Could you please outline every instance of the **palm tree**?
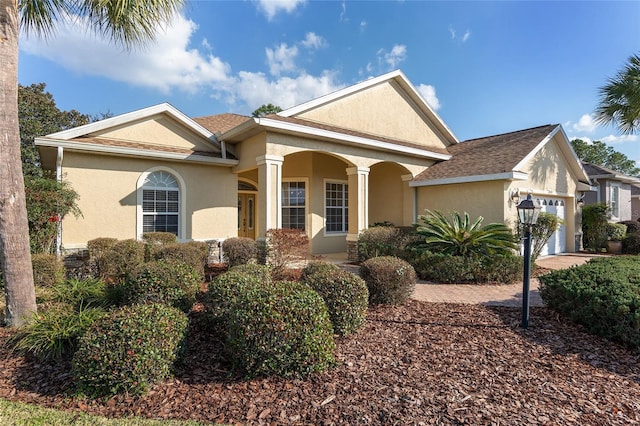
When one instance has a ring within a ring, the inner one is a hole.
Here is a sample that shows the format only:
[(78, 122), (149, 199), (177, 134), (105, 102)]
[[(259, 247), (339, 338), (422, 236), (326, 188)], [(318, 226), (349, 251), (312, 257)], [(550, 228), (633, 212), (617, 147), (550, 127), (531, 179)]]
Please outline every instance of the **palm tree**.
[(183, 6), (185, 0), (118, 0), (104, 1), (80, 0), (0, 0), (0, 109), (0, 267), (4, 277), (6, 301), (6, 321), (8, 325), (18, 326), (25, 322), (36, 309), (35, 295), (31, 262), (25, 194), (20, 153), (20, 139), (18, 119), (18, 68), (19, 34), (21, 28), (27, 33), (33, 32), (39, 35), (51, 36), (58, 22), (73, 16), (85, 18), (92, 29), (127, 48), (152, 40), (159, 26), (166, 25)]
[(462, 215), (457, 212), (452, 213), (450, 221), (445, 214), (439, 211), (426, 210), (426, 214), (418, 217), (419, 223), (416, 230), (417, 234), (425, 238), (419, 246), (425, 249), (454, 256), (467, 256), (501, 254), (507, 254), (518, 248), (511, 230), (507, 226), (501, 223), (492, 223), (485, 226), (481, 226), (484, 217), (480, 216), (472, 223), (467, 212)]
[(610, 78), (607, 84), (599, 89), (600, 97), (600, 102), (595, 112), (596, 116), (596, 121), (601, 124), (615, 124), (623, 134), (632, 134), (637, 133), (640, 129), (640, 54), (635, 54), (629, 58), (628, 63), (623, 70), (618, 73), (615, 78)]

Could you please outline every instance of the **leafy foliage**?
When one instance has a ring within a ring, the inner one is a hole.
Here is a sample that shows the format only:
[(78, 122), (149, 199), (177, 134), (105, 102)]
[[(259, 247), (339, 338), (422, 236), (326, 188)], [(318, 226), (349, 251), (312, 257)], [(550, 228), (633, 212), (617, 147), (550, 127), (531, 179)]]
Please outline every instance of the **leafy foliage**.
[(571, 144), (579, 159), (582, 161), (600, 166), (631, 176), (636, 176), (640, 175), (640, 168), (636, 167), (635, 161), (629, 158), (624, 154), (617, 151), (612, 147), (601, 141), (587, 142), (580, 139), (572, 139)]
[(59, 222), (70, 213), (76, 217), (82, 215), (77, 205), (78, 195), (67, 182), (61, 182), (50, 178), (26, 176), (25, 181), (25, 192), (31, 249), (31, 253), (51, 253), (55, 251), (55, 244)]
[(479, 217), (472, 223), (467, 212), (462, 215), (454, 211), (451, 216), (451, 222), (442, 212), (427, 210), (427, 214), (418, 217), (419, 223), (415, 232), (425, 239), (418, 247), (431, 251), (457, 256), (467, 256), (485, 254), (500, 254), (509, 253), (517, 248), (512, 232), (506, 225), (494, 223), (481, 227), (483, 217)]
[(282, 111), (282, 108), (269, 103), (270, 104), (264, 104), (262, 105), (257, 109), (252, 112), (252, 117), (256, 117), (257, 118), (272, 114), (275, 114)]
[(411, 263), (421, 279), (443, 283), (472, 283), (476, 284), (489, 283), (498, 283), (503, 284), (516, 282), (522, 278), (523, 261), (522, 257), (511, 254), (486, 256), (452, 256), (440, 253), (423, 252), (413, 258)]
[(102, 307), (110, 305), (107, 295), (107, 286), (102, 280), (92, 278), (82, 280), (78, 279), (70, 279), (54, 286), (55, 299), (59, 302), (72, 306), (78, 311), (88, 307)]
[(627, 226), (623, 224), (613, 223), (607, 223), (606, 229), (607, 239), (613, 241), (622, 241), (625, 237), (627, 233)]
[(223, 241), (222, 248), (224, 260), (230, 268), (239, 265), (246, 264), (250, 262), (254, 262), (257, 260), (258, 250), (256, 243), (252, 238), (235, 237), (233, 238), (229, 238)]
[(603, 203), (596, 203), (583, 206), (582, 211), (582, 227), (584, 238), (584, 247), (589, 249), (598, 251), (604, 246), (607, 239), (607, 228), (608, 220), (611, 214), (610, 207)]
[[(531, 232), (532, 246), (531, 257), (533, 261), (538, 258), (542, 250), (549, 240), (551, 236), (558, 228), (562, 222), (559, 217), (551, 213), (539, 212), (539, 215), (536, 224), (531, 226)], [(517, 236), (519, 240), (524, 237), (524, 226), (518, 222), (517, 231)]]
[(282, 228), (284, 229), (271, 229), (266, 231), (267, 263), (271, 269), (272, 276), (277, 280), (286, 276), (286, 269), (292, 262), (299, 261), (306, 259), (309, 253), (309, 238), (304, 230)]
[(145, 244), (139, 241), (132, 239), (118, 241), (106, 250), (101, 259), (101, 270), (100, 268), (101, 277), (116, 278), (123, 278), (128, 272), (133, 270), (145, 262)]
[(385, 256), (391, 256), (404, 257), (408, 246), (417, 239), (414, 235), (414, 228), (406, 227), (402, 228), (390, 226), (376, 226), (363, 230), (358, 237), (358, 257), (361, 262), (374, 257)]
[(167, 244), (160, 246), (155, 253), (155, 260), (161, 260), (169, 262), (182, 262), (190, 266), (198, 275), (202, 282), (204, 279), (205, 266), (207, 262), (208, 252), (208, 247), (206, 243), (202, 242), (192, 241), (194, 242)]
[(640, 231), (640, 222), (633, 220), (629, 220), (625, 221), (621, 221), (617, 223), (622, 224), (626, 226), (626, 232), (627, 234), (631, 234)]
[(305, 285), (294, 282), (276, 282), (269, 286), (248, 286), (238, 293), (233, 308), (229, 310), (228, 335), (226, 345), (227, 352), (232, 355), (233, 368), (248, 377), (277, 375), (288, 377), (300, 377), (326, 369), (335, 363), (333, 352), (335, 347), (333, 331), (325, 303), (317, 293)]
[(632, 234), (628, 234), (622, 241), (622, 253), (627, 254), (636, 255), (640, 254), (640, 233), (637, 232)]
[(387, 256), (383, 256), (370, 259), (361, 264), (360, 270), (360, 274), (366, 283), (369, 291), (369, 305), (386, 304), (393, 304), (395, 305), (404, 303), (413, 292), (417, 279), (414, 268), (404, 260), (395, 257)]
[(30, 355), (42, 361), (58, 361), (72, 356), (78, 346), (78, 341), (91, 326), (106, 313), (102, 308), (87, 308), (76, 311), (71, 306), (62, 304), (45, 311), (35, 314), (29, 323), (18, 331), (7, 343), (17, 352)]
[(344, 336), (357, 332), (365, 322), (369, 294), (367, 286), (363, 279), (330, 263), (324, 262), (311, 262), (302, 271), (302, 281), (318, 293), (325, 301), (334, 332), (339, 335)]
[(109, 395), (124, 392), (135, 394), (142, 394), (153, 384), (169, 376), (174, 362), (179, 354), (188, 326), (188, 320), (185, 314), (177, 309), (161, 304), (150, 304), (128, 306), (111, 312), (108, 316), (100, 318), (81, 339), (72, 363), (72, 373), (81, 391), (93, 396)]
[(617, 256), (598, 259), (593, 259), (584, 265), (568, 269), (555, 271), (540, 277), (541, 285), (540, 289), (541, 295), (547, 306), (566, 315), (574, 321), (582, 325), (592, 333), (600, 335), (636, 350), (640, 349), (640, 258), (628, 256)]
[(162, 303), (177, 308), (184, 312), (188, 312), (196, 301), (196, 294), (202, 281), (199, 276), (190, 265), (179, 261), (157, 261), (146, 263), (128, 275), (123, 288), (125, 303), (130, 304), (141, 304)]
[(38, 286), (50, 288), (64, 280), (65, 276), (65, 268), (63, 262), (58, 259), (56, 255), (50, 254), (41, 253), (37, 254), (33, 254), (31, 259), (33, 269), (34, 283)]
[(640, 128), (640, 54), (636, 54), (631, 56), (623, 69), (613, 78), (608, 79), (607, 83), (599, 89), (600, 99), (595, 112), (596, 116), (596, 122), (603, 124), (615, 124), (623, 134), (635, 134)]

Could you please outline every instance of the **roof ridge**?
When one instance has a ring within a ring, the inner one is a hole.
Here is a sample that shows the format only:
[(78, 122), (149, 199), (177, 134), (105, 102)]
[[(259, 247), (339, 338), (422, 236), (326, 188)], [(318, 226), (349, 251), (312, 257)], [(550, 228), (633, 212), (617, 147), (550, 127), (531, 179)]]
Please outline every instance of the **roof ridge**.
[(561, 124), (547, 124), (519, 130), (508, 132), (501, 133), (487, 136), (470, 139), (465, 140), (460, 143), (464, 143), (497, 137), (508, 135), (515, 135), (515, 134), (527, 132), (540, 129), (547, 127), (551, 127), (555, 128)]

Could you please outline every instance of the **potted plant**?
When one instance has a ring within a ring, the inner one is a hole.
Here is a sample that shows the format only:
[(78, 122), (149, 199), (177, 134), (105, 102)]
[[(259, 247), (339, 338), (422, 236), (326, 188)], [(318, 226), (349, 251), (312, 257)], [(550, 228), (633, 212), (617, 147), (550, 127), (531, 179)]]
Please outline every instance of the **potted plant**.
[(607, 232), (607, 236), (606, 247), (608, 253), (616, 254), (620, 254), (622, 250), (622, 241), (626, 235), (627, 226), (623, 224), (608, 223), (606, 228)]

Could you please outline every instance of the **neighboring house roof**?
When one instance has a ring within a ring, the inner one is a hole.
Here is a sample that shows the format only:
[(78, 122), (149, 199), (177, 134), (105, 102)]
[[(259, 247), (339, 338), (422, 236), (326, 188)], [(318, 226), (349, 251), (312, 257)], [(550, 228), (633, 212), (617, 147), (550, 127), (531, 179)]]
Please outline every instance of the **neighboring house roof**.
[(640, 186), (631, 184), (631, 197), (634, 198), (640, 198)]
[(560, 131), (566, 143), (561, 148), (570, 162), (569, 166), (581, 182), (588, 183), (589, 179), (572, 149), (561, 126), (557, 124), (553, 124), (502, 134), (465, 141), (448, 147), (448, 152), (453, 156), (450, 160), (437, 163), (415, 177), (409, 185), (414, 186), (421, 186), (504, 179), (526, 179), (526, 174), (520, 170), (539, 150)]
[(198, 117), (193, 118), (193, 120), (210, 131), (215, 135), (226, 132), (240, 125), (248, 120), (251, 120), (251, 117), (230, 113), (224, 113), (222, 114)]
[(582, 164), (590, 179), (602, 179), (615, 180), (626, 183), (640, 183), (640, 178), (623, 174), (614, 170), (601, 166), (586, 162), (583, 162)]
[(431, 108), (404, 74), (399, 70), (395, 70), (390, 72), (347, 87), (304, 103), (282, 111), (277, 114), (282, 117), (292, 117), (331, 102), (390, 80), (395, 81), (405, 92), (409, 97), (428, 118), (433, 123), (449, 144), (456, 144), (458, 140), (454, 134), (435, 111)]

